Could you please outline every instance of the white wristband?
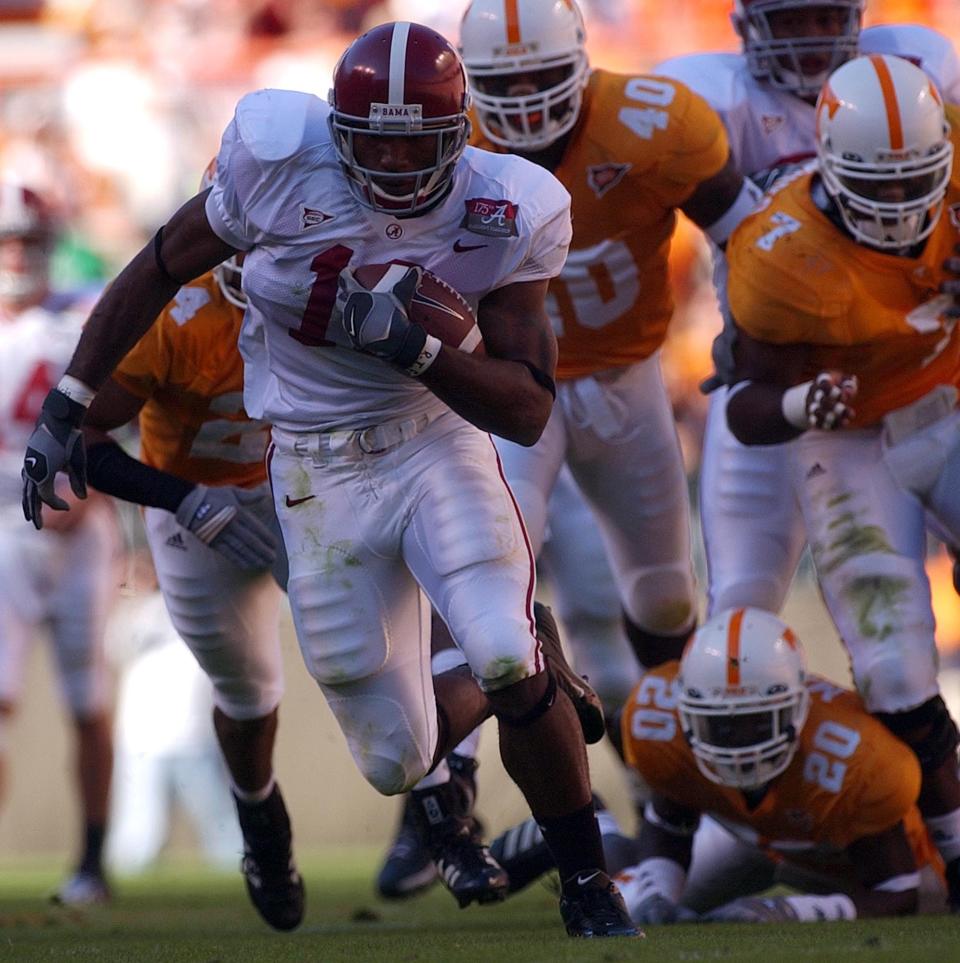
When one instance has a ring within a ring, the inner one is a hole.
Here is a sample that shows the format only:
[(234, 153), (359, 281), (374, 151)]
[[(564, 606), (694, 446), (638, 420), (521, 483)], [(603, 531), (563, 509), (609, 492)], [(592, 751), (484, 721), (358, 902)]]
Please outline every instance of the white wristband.
[(715, 244), (720, 245), (724, 244), (742, 220), (748, 215), (753, 213), (763, 196), (761, 190), (748, 178), (744, 178), (739, 194), (734, 201), (718, 220), (707, 226), (704, 230), (707, 235)]
[(69, 375), (63, 375), (57, 386), (57, 390), (72, 400), (86, 407), (91, 403), (95, 395), (95, 391), (79, 380)]
[(784, 392), (781, 402), (781, 411), (786, 421), (796, 428), (806, 430), (811, 426), (809, 425), (806, 401), (813, 382), (809, 381), (789, 388)]
[(842, 892), (823, 896), (815, 895), (792, 895), (784, 898), (797, 914), (797, 919), (801, 922), (810, 922), (840, 920), (853, 920), (857, 918), (856, 908), (852, 899)]
[(424, 346), (415, 362), (405, 369), (405, 373), (412, 377), (420, 377), (432, 364), (436, 360), (442, 346), (442, 342), (437, 337), (427, 334)]

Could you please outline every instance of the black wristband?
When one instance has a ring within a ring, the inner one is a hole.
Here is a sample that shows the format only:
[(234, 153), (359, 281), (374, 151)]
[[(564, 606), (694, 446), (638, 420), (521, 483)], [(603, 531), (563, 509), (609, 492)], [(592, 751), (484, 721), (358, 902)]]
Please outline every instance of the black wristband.
[(547, 390), (555, 400), (556, 398), (556, 387), (554, 379), (544, 371), (525, 359), (513, 359), (528, 369), (536, 382)]
[(160, 508), (175, 512), (183, 499), (195, 488), (194, 484), (169, 473), (149, 466), (128, 455), (117, 443), (103, 441), (94, 444), (87, 449), (87, 480), (91, 486), (102, 492), (136, 504)]

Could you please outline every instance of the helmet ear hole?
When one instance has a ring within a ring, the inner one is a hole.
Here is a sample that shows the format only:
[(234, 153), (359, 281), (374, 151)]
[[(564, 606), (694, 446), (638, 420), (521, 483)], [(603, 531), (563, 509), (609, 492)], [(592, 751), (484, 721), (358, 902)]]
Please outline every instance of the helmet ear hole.
[(758, 789), (787, 769), (796, 751), (809, 706), (803, 650), (792, 631), (778, 617), (758, 609), (739, 609), (722, 612), (699, 627), (686, 647), (680, 666), (678, 710), (684, 735), (703, 774), (716, 783), (746, 790)]
[(589, 77), (583, 18), (575, 3), (552, 0), (516, 0), (513, 17), (502, 0), (473, 0), (466, 10), (461, 25), (461, 50), (467, 70), (477, 119), (485, 137), (494, 144), (527, 153), (542, 150), (572, 130), (579, 118), (583, 92)]

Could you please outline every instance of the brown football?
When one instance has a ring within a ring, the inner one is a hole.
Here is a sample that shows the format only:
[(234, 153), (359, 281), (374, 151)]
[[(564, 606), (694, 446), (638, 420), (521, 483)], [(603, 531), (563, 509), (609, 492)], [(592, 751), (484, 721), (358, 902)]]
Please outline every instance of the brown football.
[[(430, 334), (440, 339), (443, 343), (468, 353), (481, 355), (485, 353), (483, 341), (474, 313), (467, 301), (450, 285), (426, 269), (422, 269), (423, 273), (408, 312), (410, 318), (421, 325)], [(402, 277), (402, 270), (406, 265), (389, 263), (363, 265), (353, 269), (353, 274), (360, 283), (369, 290), (374, 290), (392, 267), (395, 275), (389, 283), (394, 283)]]

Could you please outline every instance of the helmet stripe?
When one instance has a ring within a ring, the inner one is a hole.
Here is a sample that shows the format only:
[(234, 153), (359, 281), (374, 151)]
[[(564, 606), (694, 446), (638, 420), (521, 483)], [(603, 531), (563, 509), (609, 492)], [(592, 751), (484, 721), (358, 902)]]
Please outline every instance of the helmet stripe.
[(410, 22), (396, 22), (394, 26), (391, 43), (389, 66), (388, 104), (405, 104), (405, 83), (407, 44), (410, 27)]
[(904, 145), (901, 115), (894, 84), (889, 68), (883, 56), (875, 54), (870, 56), (870, 60), (877, 74), (886, 110), (891, 150), (902, 150)]
[(518, 0), (505, 0), (506, 39), (509, 44), (515, 44), (521, 41), (519, 19)]
[(737, 609), (731, 615), (728, 626), (727, 641), (727, 686), (740, 686), (740, 655), (741, 627), (745, 613), (745, 609)]

